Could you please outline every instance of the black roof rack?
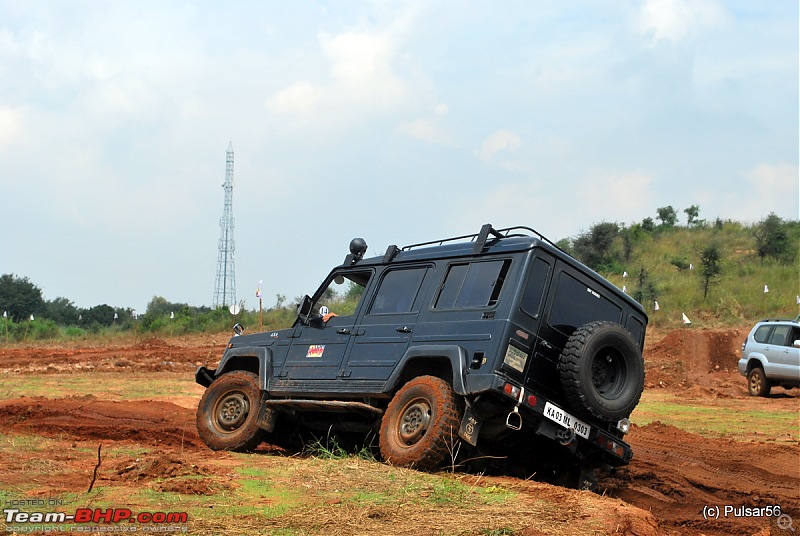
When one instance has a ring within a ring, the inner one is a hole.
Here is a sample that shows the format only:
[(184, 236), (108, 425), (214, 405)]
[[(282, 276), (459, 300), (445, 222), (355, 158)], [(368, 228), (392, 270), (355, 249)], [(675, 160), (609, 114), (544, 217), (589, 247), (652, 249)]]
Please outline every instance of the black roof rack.
[(542, 234), (532, 228), (525, 226), (516, 226), (497, 230), (493, 228), (491, 224), (488, 223), (483, 225), (479, 233), (459, 236), (409, 245), (403, 247), (401, 251), (406, 251), (423, 246), (442, 245), (449, 242), (464, 241), (475, 241), (474, 250), (476, 254), (482, 251), (490, 239), (490, 235), (497, 239), (515, 237), (535, 236), (560, 250), (557, 245)]

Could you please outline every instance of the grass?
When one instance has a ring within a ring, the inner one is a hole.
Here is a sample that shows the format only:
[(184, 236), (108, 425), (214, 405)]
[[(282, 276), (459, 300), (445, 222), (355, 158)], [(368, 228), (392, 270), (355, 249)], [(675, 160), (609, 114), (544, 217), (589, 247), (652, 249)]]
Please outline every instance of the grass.
[(742, 410), (741, 400), (725, 399), (703, 400), (702, 403), (675, 394), (655, 391), (645, 391), (639, 404), (630, 419), (638, 425), (645, 425), (651, 422), (658, 421), (708, 438), (729, 438), (742, 441), (751, 440), (768, 440), (794, 442), (800, 441), (800, 417), (795, 408), (783, 409), (769, 403), (770, 399), (751, 398), (753, 408)]
[(164, 372), (152, 373), (133, 372), (121, 374), (117, 372), (81, 372), (77, 373), (32, 374), (6, 374), (0, 382), (0, 399), (27, 396), (38, 396), (50, 398), (96, 394), (108, 400), (162, 399), (168, 400), (178, 396), (195, 396), (202, 392), (202, 388), (195, 383), (190, 373), (168, 373)]

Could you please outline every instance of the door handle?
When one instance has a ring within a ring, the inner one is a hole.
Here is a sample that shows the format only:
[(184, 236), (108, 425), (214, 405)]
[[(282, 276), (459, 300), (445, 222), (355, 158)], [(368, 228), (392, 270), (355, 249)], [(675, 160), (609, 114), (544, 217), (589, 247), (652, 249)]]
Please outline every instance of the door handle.
[(401, 327), (396, 328), (396, 331), (402, 333), (411, 333), (412, 331), (411, 327), (403, 326)]
[(337, 329), (336, 332), (338, 334), (347, 335), (351, 333), (350, 329), (346, 328), (339, 328), (341, 329)]

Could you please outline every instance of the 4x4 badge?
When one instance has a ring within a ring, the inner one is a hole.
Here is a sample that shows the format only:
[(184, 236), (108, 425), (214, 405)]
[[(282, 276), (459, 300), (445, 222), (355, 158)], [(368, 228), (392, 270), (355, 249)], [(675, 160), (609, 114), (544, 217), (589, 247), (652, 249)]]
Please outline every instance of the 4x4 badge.
[(317, 358), (322, 357), (323, 353), (324, 353), (325, 345), (310, 345), (307, 352), (306, 357), (309, 358)]

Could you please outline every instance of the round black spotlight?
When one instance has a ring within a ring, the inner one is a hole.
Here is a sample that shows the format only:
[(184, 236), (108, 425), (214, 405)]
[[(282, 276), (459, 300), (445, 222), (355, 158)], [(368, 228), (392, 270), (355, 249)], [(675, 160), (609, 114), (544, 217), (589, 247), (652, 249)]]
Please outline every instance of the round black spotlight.
[(351, 240), (349, 248), (351, 253), (356, 260), (360, 260), (362, 258), (368, 247), (366, 241), (362, 238), (355, 238)]

